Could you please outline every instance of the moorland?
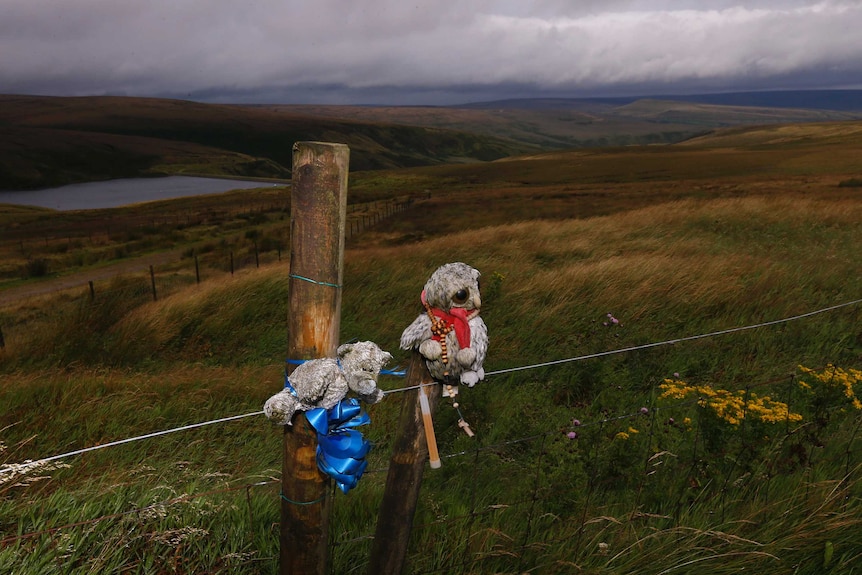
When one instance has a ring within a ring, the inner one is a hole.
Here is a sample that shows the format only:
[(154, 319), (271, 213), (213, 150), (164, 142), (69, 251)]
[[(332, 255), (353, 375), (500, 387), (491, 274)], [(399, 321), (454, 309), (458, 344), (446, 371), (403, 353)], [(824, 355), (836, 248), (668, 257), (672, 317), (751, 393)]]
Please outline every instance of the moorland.
[[(314, 139), (349, 144), (352, 171), (484, 161), (540, 150), (677, 142), (719, 127), (774, 123), (852, 120), (862, 115), (862, 91), (823, 91), (798, 94), (796, 100), (764, 92), (757, 100), (758, 106), (722, 105), (666, 99), (626, 99), (520, 100), (447, 107), (286, 106), (208, 105), (189, 101), (124, 97), (59, 98), (0, 94), (0, 189), (27, 189), (122, 177), (174, 174), (197, 174), (281, 178), (289, 176), (292, 142)], [(735, 102), (733, 95), (715, 96), (717, 102)], [(808, 107), (788, 107), (799, 102)]]
[[(729, 126), (673, 144), (566, 149), (531, 148), (473, 161), (354, 171), (350, 176), (351, 217), (376, 213), (390, 201), (404, 208), (374, 220), (346, 243), (341, 337), (374, 340), (404, 363), (408, 353), (397, 349), (400, 332), (416, 316), (421, 285), (437, 265), (459, 259), (483, 272), (483, 314), (491, 336), (486, 381), (461, 392), (461, 408), (477, 437), (463, 435), (452, 408), (442, 407), (435, 420), (444, 466), (425, 474), (409, 557), (410, 573), (732, 573), (852, 573), (862, 556), (862, 419), (858, 395), (862, 386), (862, 277), (862, 122), (842, 121)], [(154, 302), (145, 271), (117, 276), (91, 298), (84, 284), (34, 296), (2, 299), (0, 317), (6, 345), (0, 353), (0, 466), (188, 424), (243, 414), (250, 417), (62, 459), (0, 484), (0, 567), (11, 572), (274, 573), (277, 564), (281, 433), (256, 412), (283, 384), (288, 267), (280, 248), (289, 231), (289, 199), (285, 190), (262, 189), (98, 211), (66, 212), (7, 206), (2, 207), (3, 293), (163, 255), (160, 295)], [(371, 408), (369, 471), (350, 494), (334, 493), (330, 539), (333, 572), (365, 572), (401, 400), (395, 391)], [(223, 256), (252, 251), (268, 258), (229, 273)], [(381, 386), (396, 391), (402, 381), (384, 376)], [(196, 281), (192, 259), (203, 263), (202, 281)]]

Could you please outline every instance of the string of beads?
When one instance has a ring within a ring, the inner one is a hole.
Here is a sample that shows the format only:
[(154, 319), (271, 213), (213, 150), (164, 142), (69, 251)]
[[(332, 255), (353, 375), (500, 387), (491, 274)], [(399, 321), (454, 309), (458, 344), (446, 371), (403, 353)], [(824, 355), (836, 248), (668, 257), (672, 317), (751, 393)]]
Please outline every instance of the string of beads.
[[(443, 319), (438, 317), (434, 314), (430, 305), (426, 302), (424, 306), (431, 322), (431, 331), (433, 335), (440, 338), (441, 352), (441, 360), (444, 365), (448, 366), (448, 351), (447, 347), (446, 336), (454, 329), (454, 325), (447, 322)], [(444, 376), (448, 376), (448, 367), (444, 372)]]

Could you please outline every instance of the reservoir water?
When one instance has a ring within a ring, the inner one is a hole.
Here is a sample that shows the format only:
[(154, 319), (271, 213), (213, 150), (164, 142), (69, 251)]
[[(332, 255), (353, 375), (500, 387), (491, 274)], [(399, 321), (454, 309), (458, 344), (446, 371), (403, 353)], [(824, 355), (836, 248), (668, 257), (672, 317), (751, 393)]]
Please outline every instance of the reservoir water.
[(63, 211), (70, 210), (107, 208), (151, 201), (198, 195), (222, 193), (231, 190), (257, 188), (288, 185), (263, 182), (199, 177), (169, 176), (153, 178), (134, 178), (82, 183), (47, 189), (18, 191), (0, 191), (0, 203), (44, 207)]

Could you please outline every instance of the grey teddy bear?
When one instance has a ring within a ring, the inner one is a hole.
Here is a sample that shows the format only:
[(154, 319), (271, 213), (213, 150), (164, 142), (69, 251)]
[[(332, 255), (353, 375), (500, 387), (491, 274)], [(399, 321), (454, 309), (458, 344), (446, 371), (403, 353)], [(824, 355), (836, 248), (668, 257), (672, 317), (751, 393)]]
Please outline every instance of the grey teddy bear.
[(340, 345), (337, 350), (337, 359), (329, 358), (310, 360), (299, 365), (289, 376), (290, 386), (269, 398), (264, 406), (264, 412), (267, 418), (280, 425), (290, 425), (295, 411), (305, 411), (317, 408), (330, 409), (347, 396), (348, 391), (353, 391), (365, 403), (373, 404), (382, 400), (384, 393), (377, 386), (377, 378), (381, 369), (392, 357), (389, 353), (382, 350), (372, 342), (359, 342)]

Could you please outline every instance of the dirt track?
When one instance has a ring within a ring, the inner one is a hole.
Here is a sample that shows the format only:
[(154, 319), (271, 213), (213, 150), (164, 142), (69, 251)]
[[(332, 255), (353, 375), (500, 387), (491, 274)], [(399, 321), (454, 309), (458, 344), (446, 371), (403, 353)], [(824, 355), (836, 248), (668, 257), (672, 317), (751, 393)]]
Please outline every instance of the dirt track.
[(36, 282), (29, 283), (0, 291), (0, 308), (16, 304), (28, 298), (57, 292), (78, 287), (83, 290), (88, 286), (88, 282), (110, 279), (120, 275), (132, 274), (149, 270), (150, 265), (156, 266), (180, 260), (182, 250), (172, 250), (165, 252), (137, 257), (106, 266), (52, 278), (46, 278)]

